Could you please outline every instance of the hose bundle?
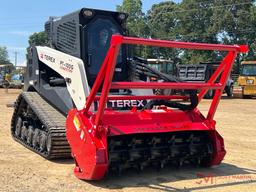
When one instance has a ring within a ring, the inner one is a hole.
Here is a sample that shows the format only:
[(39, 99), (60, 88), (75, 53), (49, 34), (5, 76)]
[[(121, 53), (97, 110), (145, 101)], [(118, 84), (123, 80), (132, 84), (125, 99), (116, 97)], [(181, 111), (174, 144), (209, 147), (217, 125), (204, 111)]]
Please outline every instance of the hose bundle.
[[(147, 61), (141, 58), (135, 57), (134, 57), (130, 63), (130, 65), (131, 77), (134, 79), (146, 81), (147, 77), (152, 77), (158, 80), (162, 80), (164, 82), (183, 82), (180, 79), (172, 75), (165, 74), (154, 69), (147, 65)], [(159, 100), (152, 100), (147, 103), (144, 108), (145, 109), (151, 109), (155, 106), (163, 105), (169, 107), (173, 108), (177, 108), (184, 111), (191, 110), (192, 110), (197, 107), (198, 103), (198, 99), (197, 92), (196, 90), (185, 90), (184, 93), (189, 95), (190, 104), (186, 104), (182, 103), (179, 101)]]

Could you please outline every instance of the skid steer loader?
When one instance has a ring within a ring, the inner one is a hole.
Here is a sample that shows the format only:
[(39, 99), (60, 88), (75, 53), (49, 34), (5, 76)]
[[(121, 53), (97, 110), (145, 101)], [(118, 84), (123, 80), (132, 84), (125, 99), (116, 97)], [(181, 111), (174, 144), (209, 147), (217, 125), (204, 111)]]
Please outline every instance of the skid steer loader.
[[(126, 14), (121, 13), (83, 8), (78, 11), (59, 18), (52, 18), (44, 25), (49, 39), (49, 46), (40, 46), (32, 47), (29, 55), (28, 66), (24, 90), (17, 99), (11, 123), (11, 133), (16, 141), (47, 159), (73, 157), (76, 165), (74, 171), (78, 178), (88, 180), (98, 180), (103, 178), (108, 171), (119, 172), (125, 169), (134, 168), (141, 170), (149, 166), (163, 167), (169, 164), (180, 166), (184, 164), (193, 164), (207, 166), (217, 165), (222, 161), (225, 155), (224, 141), (215, 128), (214, 115), (227, 79), (230, 73), (236, 55), (240, 52), (246, 52), (248, 48), (244, 46), (238, 46), (190, 43), (127, 37), (125, 28)], [(209, 80), (203, 83), (194, 83), (182, 82), (178, 78), (161, 73), (149, 67), (145, 59), (129, 56), (127, 49), (133, 45), (153, 46), (171, 48), (222, 51), (227, 52), (227, 55)], [(209, 109), (207, 117), (203, 116), (197, 108), (198, 104), (209, 89), (215, 90), (215, 95)], [(153, 95), (153, 89), (169, 89), (182, 90), (187, 94), (179, 95)], [(150, 82), (148, 77), (154, 77), (163, 81)], [(215, 81), (220, 75), (220, 79), (217, 84)]]

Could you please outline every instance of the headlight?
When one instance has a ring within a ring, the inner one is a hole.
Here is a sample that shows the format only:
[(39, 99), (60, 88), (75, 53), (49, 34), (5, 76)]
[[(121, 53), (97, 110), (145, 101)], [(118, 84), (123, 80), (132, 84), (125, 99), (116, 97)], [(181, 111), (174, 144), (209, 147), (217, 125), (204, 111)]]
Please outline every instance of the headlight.
[(118, 18), (122, 21), (126, 19), (126, 14), (122, 13), (121, 12), (118, 16)]
[(253, 84), (254, 82), (254, 80), (250, 79), (245, 82), (248, 84)]
[(92, 17), (93, 15), (93, 14), (92, 10), (84, 10), (83, 14), (84, 14), (85, 17)]

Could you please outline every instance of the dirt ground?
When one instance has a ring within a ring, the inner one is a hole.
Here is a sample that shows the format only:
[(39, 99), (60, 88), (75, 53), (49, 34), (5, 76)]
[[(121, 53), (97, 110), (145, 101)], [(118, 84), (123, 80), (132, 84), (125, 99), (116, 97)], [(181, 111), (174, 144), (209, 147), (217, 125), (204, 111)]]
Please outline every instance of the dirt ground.
[[(89, 182), (78, 180), (73, 174), (73, 169), (74, 165), (72, 160), (58, 161), (48, 161), (30, 151), (14, 141), (11, 137), (10, 132), (10, 122), (13, 109), (5, 107), (7, 103), (15, 101), (20, 90), (9, 90), (8, 94), (2, 89), (0, 89), (0, 171), (0, 192), (13, 192), (17, 191), (28, 192), (56, 191), (69, 192), (106, 191), (110, 190), (117, 191), (185, 191), (189, 192), (200, 191), (251, 191), (256, 191), (256, 99), (249, 99), (245, 100), (239, 99), (229, 99), (223, 98), (218, 109), (215, 119), (217, 123), (218, 130), (224, 138), (227, 152), (225, 159), (221, 165), (211, 168), (198, 168), (186, 167), (178, 169), (168, 168), (157, 172), (155, 169), (149, 169), (139, 174), (134, 171), (127, 172), (120, 177), (112, 176), (97, 182)], [(204, 101), (200, 107), (202, 111), (205, 112), (210, 101)]]

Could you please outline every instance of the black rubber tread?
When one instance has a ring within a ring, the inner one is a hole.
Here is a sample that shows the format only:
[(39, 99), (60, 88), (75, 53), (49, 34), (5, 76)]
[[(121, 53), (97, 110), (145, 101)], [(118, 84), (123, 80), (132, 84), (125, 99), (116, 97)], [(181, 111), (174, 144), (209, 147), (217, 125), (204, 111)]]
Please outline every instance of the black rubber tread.
[[(70, 147), (66, 138), (66, 126), (65, 128), (66, 117), (63, 115), (49, 104), (36, 92), (24, 92), (19, 95), (16, 104), (11, 122), (11, 132), (14, 139), (29, 149), (33, 151), (47, 159), (51, 159), (70, 158), (71, 156), (71, 151)], [(47, 136), (51, 138), (51, 146), (49, 151), (47, 150), (41, 151), (39, 147), (33, 147), (32, 144), (28, 144), (26, 140), (21, 140), (21, 138), (15, 135), (15, 128), (17, 119), (22, 110), (21, 103), (23, 101), (25, 101), (27, 105), (28, 105), (44, 127), (44, 130), (40, 129), (40, 131), (44, 131)]]

